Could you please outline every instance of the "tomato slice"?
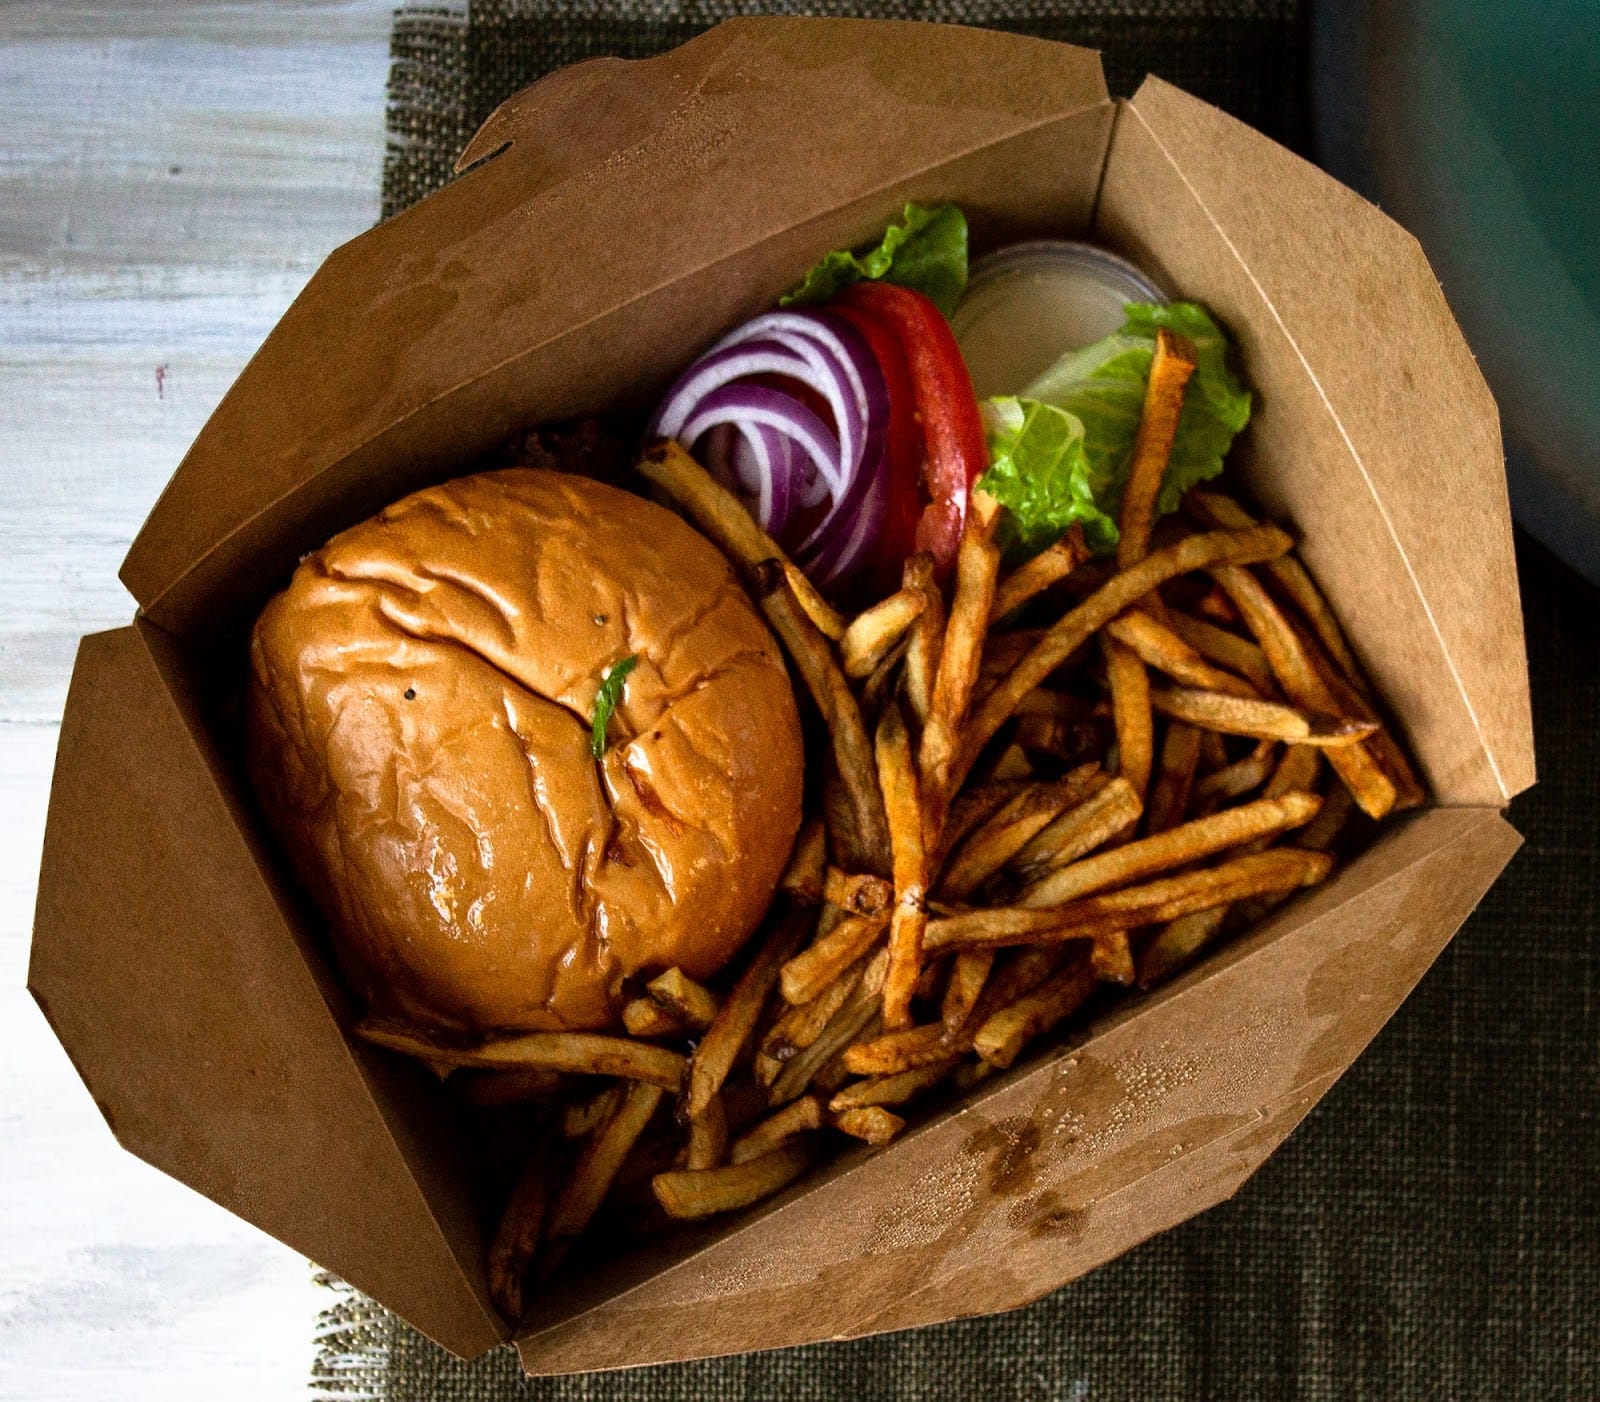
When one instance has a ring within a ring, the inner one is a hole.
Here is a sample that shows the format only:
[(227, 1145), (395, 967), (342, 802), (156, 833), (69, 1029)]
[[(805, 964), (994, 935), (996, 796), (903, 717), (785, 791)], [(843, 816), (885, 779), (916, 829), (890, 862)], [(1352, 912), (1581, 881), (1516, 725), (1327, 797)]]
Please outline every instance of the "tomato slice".
[(953, 565), (963, 529), (970, 487), (987, 470), (988, 462), (982, 419), (971, 380), (950, 325), (930, 299), (913, 290), (877, 281), (863, 281), (846, 289), (835, 304), (839, 310), (858, 309), (891, 328), (904, 356), (925, 451), (923, 482), (929, 501), (917, 525), (915, 546), (931, 551), (941, 572)]
[(887, 323), (859, 307), (836, 304), (829, 309), (856, 328), (865, 339), (884, 376), (889, 404), (886, 443), (887, 499), (886, 517), (876, 550), (873, 586), (888, 593), (899, 587), (902, 563), (916, 548), (918, 522), (923, 509), (921, 487), (924, 450), (911, 377), (900, 343)]

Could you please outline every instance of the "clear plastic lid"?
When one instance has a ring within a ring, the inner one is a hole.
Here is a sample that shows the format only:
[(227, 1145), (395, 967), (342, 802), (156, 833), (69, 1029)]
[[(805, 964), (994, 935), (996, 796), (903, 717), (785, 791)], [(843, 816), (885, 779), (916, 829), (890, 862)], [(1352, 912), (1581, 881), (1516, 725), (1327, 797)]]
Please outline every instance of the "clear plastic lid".
[(1135, 265), (1097, 245), (1076, 241), (1040, 240), (1006, 246), (972, 263), (967, 291), (951, 321), (979, 398), (1018, 393), (1063, 354), (1116, 332), (1124, 322), (1123, 308), (1127, 302), (1166, 302), (1163, 290)]

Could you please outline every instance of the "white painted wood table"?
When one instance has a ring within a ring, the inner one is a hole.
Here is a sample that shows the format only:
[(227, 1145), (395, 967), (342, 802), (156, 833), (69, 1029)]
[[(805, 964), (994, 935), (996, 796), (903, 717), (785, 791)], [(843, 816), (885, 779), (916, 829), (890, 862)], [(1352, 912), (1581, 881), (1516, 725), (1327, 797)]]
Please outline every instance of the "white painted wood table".
[(119, 1149), (22, 985), (56, 729), (79, 634), (128, 622), (134, 606), (115, 576), (127, 544), (190, 440), (259, 342), (326, 252), (377, 219), (391, 0), (309, 2), (0, 0), (0, 852), (0, 1311), (0, 1400), (303, 1398), (320, 1295), (306, 1261)]

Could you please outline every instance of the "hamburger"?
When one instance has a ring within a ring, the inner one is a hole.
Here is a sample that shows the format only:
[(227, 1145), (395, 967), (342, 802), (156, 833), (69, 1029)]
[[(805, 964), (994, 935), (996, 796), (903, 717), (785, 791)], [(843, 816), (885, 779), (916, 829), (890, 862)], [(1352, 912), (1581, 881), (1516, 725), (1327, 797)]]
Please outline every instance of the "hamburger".
[(329, 926), (346, 979), (376, 1014), (447, 1032), (603, 1030), (616, 1024), (626, 981), (676, 966), (695, 979), (710, 976), (735, 954), (765, 914), (800, 822), (803, 751), (795, 700), (777, 646), (722, 554), (680, 518), (635, 495), (577, 476), (517, 468), (465, 477), (415, 493), (333, 539), (301, 562), (286, 589), (268, 604), (251, 633), (246, 760), (264, 812)]

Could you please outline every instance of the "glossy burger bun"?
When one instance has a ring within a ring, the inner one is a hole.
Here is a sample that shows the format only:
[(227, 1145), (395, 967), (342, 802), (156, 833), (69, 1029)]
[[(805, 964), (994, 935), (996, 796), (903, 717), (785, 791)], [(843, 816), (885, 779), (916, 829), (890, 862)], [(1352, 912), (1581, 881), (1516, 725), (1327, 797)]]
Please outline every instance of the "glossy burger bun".
[[(441, 1029), (604, 1029), (617, 1023), (624, 978), (677, 965), (696, 978), (709, 977), (737, 951), (767, 910), (800, 821), (803, 753), (794, 697), (775, 642), (719, 551), (678, 517), (642, 498), (580, 477), (517, 468), (467, 477), (413, 494), (308, 556), (259, 618), (251, 638), (247, 759), (260, 802), (306, 885), (328, 918), (343, 971), (374, 1012)], [(636, 654), (600, 762), (591, 756), (591, 720), (604, 671)]]

